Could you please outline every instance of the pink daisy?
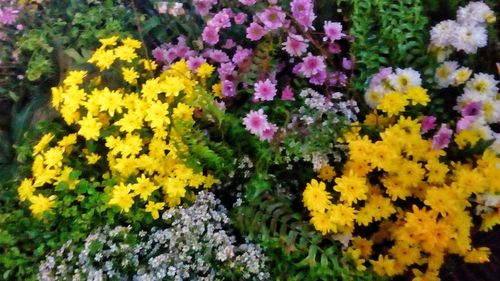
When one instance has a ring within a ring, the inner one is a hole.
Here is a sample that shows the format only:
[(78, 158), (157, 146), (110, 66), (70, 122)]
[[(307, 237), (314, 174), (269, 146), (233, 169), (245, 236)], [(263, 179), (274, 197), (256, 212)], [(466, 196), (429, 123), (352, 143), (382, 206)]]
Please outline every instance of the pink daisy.
[(263, 27), (258, 24), (254, 22), (252, 22), (248, 28), (246, 30), (247, 35), (245, 36), (250, 40), (255, 41), (259, 40), (265, 35), (265, 31)]
[(325, 36), (324, 41), (330, 40), (332, 42), (340, 39), (346, 35), (342, 33), (342, 24), (338, 22), (325, 21), (324, 25), (324, 29), (326, 37)]
[(264, 80), (266, 81), (260, 81), (255, 84), (255, 97), (257, 100), (266, 101), (272, 101), (274, 97), (276, 94), (276, 88), (274, 84), (268, 79)]
[(281, 96), (281, 100), (286, 101), (295, 100), (293, 91), (292, 90), (290, 86), (286, 86), (283, 90)]
[(219, 29), (211, 26), (206, 26), (203, 31), (202, 36), (203, 41), (211, 45), (215, 45), (219, 40)]
[(447, 147), (451, 139), (453, 132), (452, 130), (448, 128), (446, 124), (442, 124), (439, 130), (434, 136), (432, 141), (432, 145), (434, 149), (442, 149)]
[(297, 35), (290, 33), (287, 38), (287, 41), (282, 44), (284, 46), (283, 48), (286, 52), (292, 56), (300, 56), (304, 53), (305, 53), (308, 47), (307, 40), (300, 35)]
[(285, 14), (281, 9), (282, 8), (275, 6), (273, 6), (266, 9), (262, 12), (261, 12), (257, 15), (264, 25), (266, 27), (271, 30), (277, 29), (283, 26), (283, 24), (285, 20), (286, 15)]
[(309, 53), (303, 60), (300, 67), (299, 72), (304, 76), (308, 78), (309, 78), (321, 72), (322, 71), (326, 70), (326, 66), (324, 62), (324, 57), (322, 56), (313, 56), (313, 55)]
[(436, 121), (436, 117), (432, 116), (425, 116), (421, 121), (421, 133), (424, 134), (431, 130), (436, 126), (435, 121)]
[(250, 111), (243, 120), (243, 123), (248, 131), (249, 131), (253, 134), (257, 135), (261, 135), (264, 130), (267, 129), (268, 125), (267, 116), (263, 111), (263, 109), (259, 109), (258, 111)]
[(271, 123), (268, 123), (267, 129), (266, 127), (259, 136), (261, 140), (265, 140), (270, 141), (273, 137), (276, 132), (277, 132), (278, 128), (277, 126)]

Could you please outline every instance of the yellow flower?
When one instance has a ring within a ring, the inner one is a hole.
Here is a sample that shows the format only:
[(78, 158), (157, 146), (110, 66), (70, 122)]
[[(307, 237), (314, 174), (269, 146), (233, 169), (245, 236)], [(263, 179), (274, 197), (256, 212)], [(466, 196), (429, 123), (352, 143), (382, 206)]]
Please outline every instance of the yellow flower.
[(45, 164), (47, 168), (57, 167), (61, 167), (63, 158), (64, 149), (59, 147), (55, 147), (48, 150), (44, 153), (44, 164)]
[(156, 62), (152, 60), (151, 60), (144, 59), (140, 61), (143, 63), (144, 69), (148, 71), (152, 71), (156, 70), (157, 66)]
[(80, 85), (87, 74), (87, 71), (71, 71), (67, 74), (69, 75), (64, 79), (63, 84), (66, 86), (76, 86)]
[(212, 87), (212, 91), (215, 97), (222, 98), (224, 97), (222, 93), (222, 83), (221, 82), (214, 84)]
[(179, 103), (175, 109), (173, 111), (173, 117), (178, 119), (181, 120), (188, 121), (192, 120), (192, 116), (194, 111), (194, 109), (187, 105), (183, 103)]
[(322, 211), (320, 212), (312, 212), (311, 215), (312, 215), (311, 222), (317, 231), (321, 232), (324, 235), (330, 232), (337, 232), (337, 227), (332, 221), (330, 218), (331, 217), (324, 212)]
[(319, 178), (326, 181), (331, 182), (336, 175), (335, 171), (333, 167), (327, 164), (322, 167), (319, 172)]
[(51, 133), (44, 134), (37, 144), (33, 148), (33, 156), (37, 155), (38, 154), (43, 150), (46, 148), (46, 147), (54, 137), (55, 136)]
[(148, 178), (143, 174), (141, 175), (142, 176), (137, 178), (137, 183), (133, 185), (132, 186), (132, 187), (134, 191), (134, 195), (139, 195), (142, 200), (147, 200), (150, 195), (156, 190), (160, 187), (159, 186), (155, 186), (155, 184)]
[(124, 67), (121, 68), (124, 80), (130, 84), (133, 85), (137, 84), (137, 80), (139, 76), (139, 74), (135, 71), (133, 67), (128, 68)]
[(305, 206), (309, 211), (314, 212), (314, 211), (321, 212), (328, 208), (329, 205), (331, 205), (330, 198), (331, 200), (331, 195), (325, 190), (326, 188), (325, 183), (316, 181), (314, 178), (311, 182), (307, 184), (305, 189), (303, 193), (303, 201)]
[(122, 40), (123, 45), (131, 48), (136, 49), (140, 48), (142, 44), (141, 41), (128, 37)]
[(197, 75), (202, 78), (206, 78), (211, 76), (211, 75), (215, 69), (216, 68), (207, 63), (203, 63), (203, 64), (199, 66), (196, 70)]
[(380, 102), (377, 106), (377, 108), (386, 113), (390, 116), (396, 115), (404, 111), (406, 106), (409, 104), (407, 97), (399, 92), (389, 92), (383, 96)]
[(453, 84), (454, 86), (458, 86), (466, 82), (470, 77), (472, 73), (472, 70), (466, 67), (461, 67), (461, 68), (454, 72), (454, 79)]
[(107, 38), (99, 39), (99, 41), (102, 45), (101, 44), (101, 48), (104, 48), (108, 46), (115, 46), (119, 38), (118, 36), (114, 36)]
[(102, 123), (101, 123), (95, 118), (89, 115), (85, 117), (80, 121), (78, 123), (80, 126), (80, 130), (79, 128), (78, 134), (82, 136), (87, 140), (98, 140), (100, 134), (100, 130), (102, 126)]
[(44, 212), (49, 210), (54, 207), (56, 197), (53, 195), (49, 197), (45, 197), (44, 195), (40, 194), (38, 195), (34, 195), (29, 198), (29, 200), (31, 203), (30, 207), (29, 207), (32, 212), (33, 216), (41, 216)]
[(154, 220), (159, 218), (159, 211), (164, 209), (165, 203), (161, 202), (156, 203), (152, 201), (148, 201), (148, 203), (146, 206), (145, 210), (151, 214)]
[(18, 188), (18, 194), (21, 202), (22, 202), (32, 197), (34, 192), (36, 188), (33, 184), (33, 183), (32, 179), (24, 179)]
[(115, 49), (115, 56), (121, 60), (131, 63), (133, 59), (137, 58), (137, 55), (134, 48), (124, 45), (123, 45), (116, 48)]
[(335, 183), (334, 190), (340, 193), (340, 200), (348, 204), (355, 203), (359, 200), (363, 200), (367, 199), (368, 187), (366, 183), (366, 178), (358, 176), (351, 171), (350, 171), (348, 175), (344, 175), (341, 177), (335, 179)]
[(90, 165), (95, 164), (101, 157), (100, 155), (95, 153), (91, 153), (91, 154), (86, 155), (87, 163)]
[(102, 71), (107, 69), (111, 67), (111, 66), (114, 62), (116, 58), (116, 56), (114, 50), (111, 50), (97, 49), (88, 61), (89, 63), (93, 63)]
[(343, 204), (336, 204), (334, 205), (330, 205), (327, 212), (328, 216), (329, 216), (331, 221), (339, 227), (352, 227), (354, 223), (355, 217), (355, 209), (347, 205)]
[(372, 263), (373, 269), (379, 276), (383, 276), (387, 275), (387, 276), (391, 277), (397, 274), (396, 269), (396, 260), (392, 259), (387, 256), (379, 255), (378, 260), (370, 260), (371, 265)]
[(120, 185), (114, 187), (112, 191), (111, 198), (108, 204), (111, 205), (117, 205), (121, 210), (122, 211), (129, 212), (130, 209), (134, 202), (133, 198), (133, 194), (131, 192), (131, 185), (127, 184), (126, 186), (124, 183), (120, 183)]
[(64, 137), (58, 142), (58, 146), (63, 147), (65, 148), (70, 146), (76, 144), (77, 140), (77, 135), (75, 132)]
[(407, 95), (408, 99), (413, 103), (411, 104), (420, 104), (425, 106), (426, 105), (430, 102), (430, 98), (427, 93), (427, 90), (419, 86), (410, 86), (407, 91)]

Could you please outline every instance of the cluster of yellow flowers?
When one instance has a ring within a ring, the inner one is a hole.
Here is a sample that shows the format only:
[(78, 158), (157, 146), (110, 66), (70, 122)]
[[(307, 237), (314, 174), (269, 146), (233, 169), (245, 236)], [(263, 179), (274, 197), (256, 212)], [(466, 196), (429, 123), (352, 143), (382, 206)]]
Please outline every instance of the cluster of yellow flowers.
[[(338, 235), (350, 237), (350, 246), (345, 250), (356, 263), (359, 270), (364, 270), (366, 262), (370, 262), (378, 275), (396, 276), (412, 269), (416, 280), (439, 280), (438, 273), (446, 254), (462, 255), (466, 262), (477, 263), (488, 261), (489, 249), (484, 247), (474, 248), (471, 244), (471, 229), (473, 225), (471, 210), (475, 202), (476, 212), (482, 219), (480, 230), (487, 231), (500, 222), (500, 205), (497, 200), (492, 204), (485, 204), (487, 197), (500, 193), (500, 158), (490, 149), (467, 162), (444, 162), (446, 151), (432, 148), (432, 141), (421, 137), (421, 126), (419, 120), (401, 116), (395, 121), (385, 120), (386, 128), (375, 141), (361, 134), (361, 126), (353, 126), (351, 131), (345, 135), (349, 150), (349, 158), (343, 168), (341, 175), (335, 178), (335, 173), (330, 165), (320, 171), (320, 178), (328, 182), (334, 182), (333, 189), (329, 190), (324, 182), (314, 179), (307, 185), (303, 194), (303, 203), (312, 216), (311, 222), (318, 231), (325, 235)], [(373, 244), (381, 244), (384, 252), (377, 252), (372, 249)], [(356, 230), (369, 235), (364, 237), (358, 236)], [(421, 271), (426, 263), (426, 271)], [(367, 118), (369, 123), (374, 118)]]
[[(199, 100), (200, 81), (211, 74), (214, 68), (209, 65), (202, 65), (202, 74), (191, 73), (184, 59), (173, 64), (156, 78), (154, 71), (157, 66), (153, 61), (140, 58), (136, 51), (141, 47), (141, 42), (130, 38), (120, 40), (117, 36), (100, 40), (102, 46), (90, 57), (89, 62), (95, 64), (101, 70), (96, 74), (89, 75), (86, 71), (71, 71), (61, 85), (52, 89), (52, 105), (61, 115), (64, 120), (75, 131), (56, 142), (54, 135), (50, 133), (43, 136), (33, 150), (34, 159), (31, 178), (23, 180), (18, 190), (20, 201), (30, 201), (32, 213), (37, 216), (54, 207), (56, 198), (54, 195), (47, 197), (41, 193), (54, 193), (53, 187), (64, 181), (71, 191), (78, 183), (73, 172), (75, 168), (70, 165), (77, 159), (84, 161), (87, 166), (102, 172), (102, 179), (114, 182), (114, 186), (102, 189), (110, 196), (109, 205), (117, 205), (123, 212), (128, 212), (135, 202), (144, 201), (146, 211), (156, 219), (166, 203), (170, 206), (178, 205), (189, 187), (211, 186), (218, 181), (211, 175), (196, 172), (184, 164), (180, 156), (187, 153), (187, 147), (183, 142), (183, 135), (189, 133), (195, 123), (193, 119), (194, 106)], [(109, 82), (118, 69), (119, 79)]]

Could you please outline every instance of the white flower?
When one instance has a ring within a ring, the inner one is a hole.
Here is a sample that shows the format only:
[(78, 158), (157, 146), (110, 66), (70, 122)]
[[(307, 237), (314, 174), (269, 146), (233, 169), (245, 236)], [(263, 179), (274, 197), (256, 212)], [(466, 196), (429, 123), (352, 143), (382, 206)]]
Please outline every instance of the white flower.
[(449, 86), (453, 81), (453, 75), (452, 75), (458, 67), (458, 63), (455, 61), (446, 61), (440, 65), (436, 70), (435, 74), (435, 78), (441, 88), (445, 88)]
[(368, 89), (365, 93), (364, 98), (366, 102), (370, 108), (376, 108), (383, 97), (385, 93), (383, 87), (379, 86), (375, 87), (373, 87)]
[(407, 68), (403, 69), (397, 68), (394, 74), (389, 75), (388, 79), (392, 87), (397, 91), (404, 92), (408, 87), (415, 86), (420, 86), (422, 81), (419, 72), (411, 68)]
[(461, 50), (468, 54), (472, 54), (476, 53), (478, 48), (483, 47), (487, 45), (487, 31), (485, 26), (468, 24), (469, 25), (462, 25), (458, 26), (455, 30), (454, 35), (450, 42), (453, 47), (460, 51)]
[(462, 24), (482, 24), (486, 21), (494, 20), (494, 14), (490, 7), (483, 2), (471, 2), (464, 7), (460, 7), (457, 12), (457, 21)]
[(489, 96), (493, 98), (497, 95), (498, 87), (495, 85), (499, 82), (495, 80), (493, 75), (483, 73), (479, 73), (474, 75), (474, 77), (466, 83), (464, 91), (477, 94)]
[(449, 45), (450, 45), (450, 40), (453, 36), (454, 31), (459, 27), (457, 26), (459, 26), (457, 22), (452, 20), (445, 20), (433, 26), (430, 32), (431, 40), (432, 44), (438, 47), (444, 48), (445, 47)]

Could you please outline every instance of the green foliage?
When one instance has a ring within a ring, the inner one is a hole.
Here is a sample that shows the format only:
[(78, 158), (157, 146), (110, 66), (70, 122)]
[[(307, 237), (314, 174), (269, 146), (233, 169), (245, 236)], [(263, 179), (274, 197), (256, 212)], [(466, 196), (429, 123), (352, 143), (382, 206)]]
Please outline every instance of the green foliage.
[(340, 3), (348, 2), (351, 10), (350, 19), (352, 23), (350, 34), (356, 37), (351, 47), (351, 52), (356, 62), (356, 68), (359, 70), (354, 79), (355, 90), (362, 91), (366, 88), (369, 78), (382, 67), (391, 66), (421, 68), (429, 63), (426, 53), (427, 48), (428, 20), (424, 13), (423, 5), (420, 0), (403, 0), (399, 1), (385, 0), (357, 0), (351, 1), (339, 0)]
[(259, 243), (263, 248), (270, 262), (271, 274), (275, 280), (380, 280), (370, 271), (360, 272), (355, 270), (348, 258), (342, 257), (340, 243), (329, 237), (324, 237), (314, 229), (304, 218), (302, 214), (293, 210), (290, 200), (276, 193), (265, 192), (259, 199), (233, 209), (232, 217), (234, 222), (235, 228), (252, 241)]

